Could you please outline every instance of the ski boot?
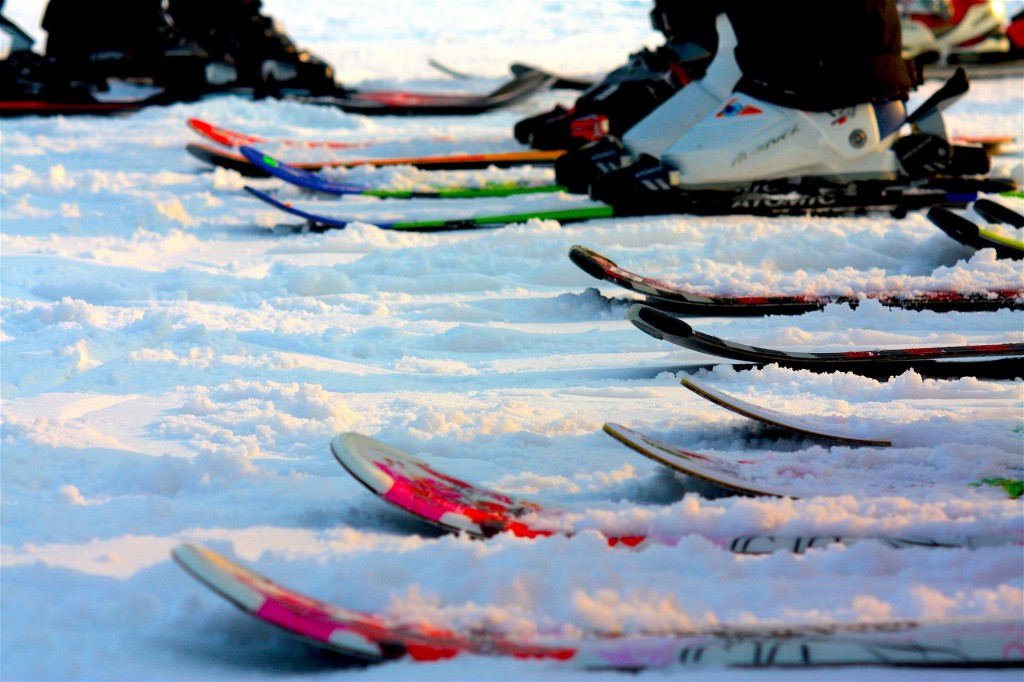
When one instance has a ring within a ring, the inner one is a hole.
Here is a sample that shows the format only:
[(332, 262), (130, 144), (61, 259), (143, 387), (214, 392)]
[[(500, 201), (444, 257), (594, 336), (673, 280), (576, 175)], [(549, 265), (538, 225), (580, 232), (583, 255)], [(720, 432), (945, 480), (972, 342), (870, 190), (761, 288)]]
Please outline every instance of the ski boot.
[(311, 95), (335, 95), (339, 91), (332, 68), (321, 59), (297, 47), (278, 21), (261, 13), (262, 3), (258, 0), (224, 0), (212, 4), (206, 0), (167, 0), (167, 10), (177, 30), (184, 36), (201, 46), (210, 56), (205, 66), (205, 78), (211, 89), (226, 89), (252, 93), (256, 97), (290, 94)]
[(712, 55), (694, 43), (679, 44), (667, 43), (656, 50), (645, 50), (631, 55), (627, 64), (611, 72), (601, 81), (587, 89), (577, 100), (571, 110), (557, 105), (553, 110), (519, 121), (513, 128), (517, 140), (535, 149), (573, 149), (608, 135), (620, 136), (651, 111), (692, 81), (703, 76)]
[(555, 163), (556, 182), (574, 192), (585, 193), (593, 181), (600, 176), (627, 166), (644, 154), (657, 156), (727, 97), (739, 79), (740, 72), (734, 56), (735, 37), (730, 24), (723, 14), (718, 21), (719, 48), (714, 58), (706, 69), (704, 77), (687, 85), (630, 127), (621, 137), (610, 135), (563, 155)]
[(995, 0), (901, 0), (901, 26), (904, 58), (913, 59), (921, 64), (982, 62), (1006, 53), (1011, 47), (1002, 29), (1006, 19), (1003, 3)]
[[(901, 101), (867, 103), (826, 112), (809, 112), (777, 106), (738, 92), (713, 113), (703, 119), (659, 157), (645, 156), (633, 165), (596, 178), (590, 186), (591, 198), (613, 205), (621, 214), (700, 212), (697, 197), (716, 209), (727, 204), (726, 197), (806, 193), (807, 208), (825, 208), (843, 192), (843, 203), (856, 204), (855, 192), (877, 198), (892, 188), (913, 184), (948, 187), (951, 191), (966, 191), (986, 184), (969, 177), (989, 172), (988, 154), (981, 147), (955, 147), (949, 144), (940, 111), (967, 92), (967, 80), (962, 70), (909, 118)], [(912, 125), (912, 133), (900, 139), (896, 135), (904, 124)], [(949, 178), (941, 183), (931, 182), (937, 178)]]

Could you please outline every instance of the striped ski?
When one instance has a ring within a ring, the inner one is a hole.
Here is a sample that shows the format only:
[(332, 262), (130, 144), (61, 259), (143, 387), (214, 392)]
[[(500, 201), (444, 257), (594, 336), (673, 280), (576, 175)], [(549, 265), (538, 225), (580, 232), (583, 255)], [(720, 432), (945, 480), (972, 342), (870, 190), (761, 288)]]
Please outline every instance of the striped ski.
[(245, 190), (258, 199), (280, 210), (305, 220), (308, 228), (312, 231), (322, 231), (326, 229), (340, 229), (357, 222), (373, 224), (382, 229), (412, 232), (437, 232), (500, 227), (511, 224), (525, 222), (532, 219), (557, 220), (564, 223), (584, 221), (597, 218), (611, 217), (612, 212), (609, 206), (582, 206), (566, 209), (512, 214), (492, 215), (445, 220), (393, 221), (360, 220), (348, 217), (317, 214), (296, 207), (287, 202), (281, 201), (261, 190), (246, 186)]
[(304, 149), (343, 150), (370, 147), (371, 142), (319, 140), (306, 140), (281, 138), (273, 139), (249, 134), (224, 127), (202, 119), (190, 118), (185, 123), (195, 132), (212, 141), (229, 148), (236, 148), (246, 145), (254, 145), (262, 143), (272, 143), (278, 147), (293, 149)]
[(476, 187), (439, 187), (434, 189), (421, 191), (378, 189), (363, 185), (333, 182), (319, 173), (298, 168), (277, 159), (253, 147), (245, 145), (239, 148), (240, 153), (257, 168), (271, 176), (307, 190), (333, 195), (360, 195), (402, 199), (423, 198), (478, 198), (511, 196), (520, 194), (564, 192), (564, 187), (552, 184), (495, 183)]
[[(551, 165), (565, 151), (542, 151), (528, 150), (524, 151), (426, 156), (373, 158), (309, 162), (289, 161), (290, 165), (305, 170), (314, 171), (326, 168), (350, 168), (360, 166), (387, 166), (408, 165), (427, 170), (454, 170), (485, 169), (491, 167), (503, 168), (526, 165)], [(191, 143), (185, 146), (188, 153), (207, 164), (236, 171), (248, 177), (269, 177), (266, 172), (258, 168), (242, 155), (232, 150), (205, 144)]]

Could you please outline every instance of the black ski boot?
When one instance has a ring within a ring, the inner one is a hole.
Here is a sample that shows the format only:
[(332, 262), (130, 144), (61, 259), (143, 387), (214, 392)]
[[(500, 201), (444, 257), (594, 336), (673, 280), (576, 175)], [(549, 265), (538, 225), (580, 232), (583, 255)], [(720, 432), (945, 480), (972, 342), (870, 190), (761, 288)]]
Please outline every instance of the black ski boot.
[(589, 194), (592, 199), (614, 206), (618, 215), (632, 215), (655, 214), (672, 211), (665, 209), (666, 204), (664, 200), (669, 198), (670, 192), (677, 183), (673, 181), (673, 174), (678, 175), (677, 171), (661, 163), (659, 159), (647, 154), (642, 154), (630, 165), (604, 173), (593, 179), (589, 188)]
[(556, 183), (565, 187), (569, 192), (583, 194), (588, 192), (593, 181), (601, 175), (621, 168), (633, 161), (632, 157), (618, 138), (613, 136), (607, 136), (574, 151), (570, 151), (556, 160), (555, 165)]
[(579, 97), (571, 110), (557, 105), (553, 110), (518, 122), (514, 129), (515, 139), (536, 149), (575, 149), (608, 135), (620, 137), (629, 129), (688, 83), (701, 77), (709, 64), (712, 55), (702, 48), (690, 43), (682, 44), (669, 43), (653, 51), (646, 49), (631, 56), (627, 64), (613, 71)]
[(168, 0), (168, 12), (177, 30), (183, 35), (203, 47), (211, 55), (206, 77), (211, 83), (216, 82), (223, 88), (246, 90), (258, 97), (288, 94), (311, 95), (336, 95), (339, 91), (332, 67), (318, 57), (299, 49), (275, 20), (261, 13), (261, 0)]

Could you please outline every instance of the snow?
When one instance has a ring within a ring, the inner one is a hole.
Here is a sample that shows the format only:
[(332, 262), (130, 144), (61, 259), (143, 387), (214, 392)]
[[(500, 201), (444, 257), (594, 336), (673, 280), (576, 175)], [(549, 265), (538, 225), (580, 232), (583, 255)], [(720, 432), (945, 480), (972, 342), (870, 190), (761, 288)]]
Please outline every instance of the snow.
[[(304, 235), (280, 226), (295, 223), (241, 191), (246, 182), (267, 190), (280, 184), (207, 169), (184, 152), (189, 116), (267, 136), (380, 142), (365, 153), (424, 153), (473, 145), (435, 140), (445, 136), (511, 148), (514, 122), (576, 96), (553, 91), (510, 110), (467, 118), (368, 118), (292, 103), (221, 98), (113, 118), (7, 118), (1, 126), (2, 527), (0, 660), (4, 679), (657, 679), (685, 674), (671, 669), (635, 675), (579, 672), (558, 663), (466, 657), (440, 663), (348, 668), (237, 611), (172, 564), (168, 551), (185, 540), (210, 545), (288, 586), (331, 602), (396, 618), (519, 635), (651, 632), (722, 623), (812, 623), (977, 617), (1021, 618), (1024, 613), (1024, 513), (997, 488), (968, 484), (989, 477), (1024, 478), (1024, 384), (1021, 380), (931, 379), (911, 371), (887, 380), (781, 369), (739, 370), (646, 336), (624, 319), (631, 294), (583, 274), (566, 257), (573, 243), (591, 247), (632, 270), (720, 293), (1020, 288), (1022, 267), (955, 244), (919, 214), (828, 219), (683, 216), (600, 220), (563, 226), (548, 220), (464, 233), (400, 234), (360, 222), (343, 231)], [(515, 60), (594, 78), (621, 63), (629, 52), (660, 42), (647, 24), (648, 0), (521, 0), (515, 3), (382, 0), (371, 7), (348, 0), (264, 1), (297, 41), (326, 58), (351, 86), (490, 90)], [(462, 479), (568, 508), (573, 537), (472, 541), (430, 529), (376, 499), (339, 467), (327, 448), (333, 434), (357, 431), (401, 448)], [(1020, 312), (948, 313), (898, 311), (869, 302), (795, 317), (689, 319), (695, 328), (721, 337), (797, 351), (1024, 341)], [(604, 422), (623, 424), (680, 447), (746, 460), (760, 483), (826, 494), (799, 500), (717, 496), (625, 448), (602, 432)], [(734, 556), (712, 539), (752, 534), (1016, 538), (1016, 543), (978, 549), (893, 549), (875, 542), (759, 557)], [(772, 432), (696, 397), (678, 384), (687, 376), (750, 402), (895, 442), (892, 448), (829, 446)], [(946, 112), (952, 134), (1021, 134), (1024, 124), (1024, 77), (975, 81), (969, 94)], [(289, 200), (367, 218), (435, 216), (582, 200), (564, 195), (471, 201), (314, 200), (287, 188)], [(909, 670), (745, 671), (704, 668), (701, 679), (1021, 679), (1018, 671)], [(382, 186), (419, 186), (431, 178), (412, 169), (361, 169), (335, 177)], [(609, 548), (597, 529), (645, 532), (669, 542), (633, 550)], [(39, 0), (8, 0), (4, 13), (41, 39)], [(551, 178), (548, 170), (446, 174), (447, 179)], [(475, 76), (456, 82), (427, 65), (431, 57)], [(1020, 152), (998, 160), (1002, 171), (1022, 173)], [(913, 95), (920, 102), (938, 86), (930, 81)], [(998, 199), (1020, 211), (1024, 200)]]

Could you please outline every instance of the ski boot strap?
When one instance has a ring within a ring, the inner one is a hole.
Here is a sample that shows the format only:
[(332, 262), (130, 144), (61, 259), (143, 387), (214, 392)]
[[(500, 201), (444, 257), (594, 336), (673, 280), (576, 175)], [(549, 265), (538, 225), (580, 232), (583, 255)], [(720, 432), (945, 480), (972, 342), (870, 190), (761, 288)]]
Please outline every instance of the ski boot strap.
[(952, 145), (937, 135), (911, 134), (897, 140), (892, 148), (905, 172), (912, 178), (924, 178), (938, 176), (961, 176), (984, 175), (990, 171), (990, 159), (984, 148), (958, 145)]

